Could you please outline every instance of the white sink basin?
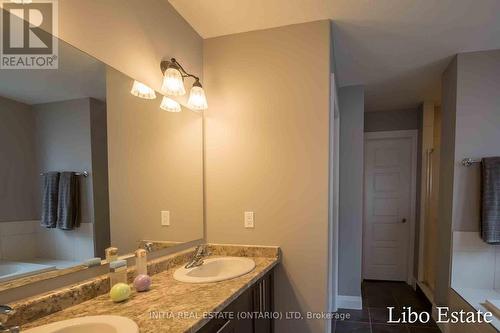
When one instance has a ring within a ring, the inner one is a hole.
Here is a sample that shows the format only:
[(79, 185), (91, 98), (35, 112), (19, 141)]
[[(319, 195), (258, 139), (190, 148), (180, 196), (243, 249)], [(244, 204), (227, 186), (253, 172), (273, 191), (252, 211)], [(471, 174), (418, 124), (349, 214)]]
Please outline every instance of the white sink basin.
[(26, 330), (24, 333), (138, 333), (139, 331), (137, 324), (129, 318), (119, 316), (107, 315), (101, 316), (90, 316), (65, 320)]
[(255, 262), (251, 258), (235, 257), (222, 257), (220, 258), (213, 258), (205, 259), (203, 265), (196, 267), (187, 269), (183, 267), (177, 269), (174, 273), (174, 277), (177, 281), (192, 283), (205, 283), (222, 281), (238, 277), (247, 273), (253, 270), (255, 266)]

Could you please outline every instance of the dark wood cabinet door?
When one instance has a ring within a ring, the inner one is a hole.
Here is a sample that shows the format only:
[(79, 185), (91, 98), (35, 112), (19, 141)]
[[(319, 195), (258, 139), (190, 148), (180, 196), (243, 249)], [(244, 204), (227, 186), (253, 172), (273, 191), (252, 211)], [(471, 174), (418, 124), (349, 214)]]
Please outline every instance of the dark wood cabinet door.
[[(253, 299), (251, 290), (247, 290), (240, 296), (228, 307), (226, 311), (230, 311), (236, 316), (242, 313), (249, 313), (252, 311), (253, 303)], [(252, 316), (247, 318), (242, 317), (246, 319), (236, 319), (232, 320), (234, 323), (235, 333), (253, 333), (259, 331), (254, 331), (254, 325)]]
[(254, 286), (253, 291), (253, 312), (261, 314), (256, 317), (254, 321), (254, 333), (269, 333), (273, 332), (273, 321), (269, 318), (272, 314), (273, 308), (272, 274), (269, 274), (264, 277)]
[(253, 287), (247, 290), (222, 311), (234, 314), (233, 318), (214, 318), (198, 331), (198, 333), (273, 333), (273, 320), (268, 318), (256, 318), (249, 315), (244, 319), (238, 319), (237, 314), (240, 313), (252, 314), (257, 313), (272, 313), (274, 305), (273, 302), (273, 276), (271, 272), (258, 281)]
[(198, 333), (253, 333), (259, 331), (254, 331), (253, 319), (250, 317), (247, 319), (238, 319), (238, 313), (251, 313), (253, 306), (253, 295), (252, 290), (247, 290), (223, 310), (224, 313), (233, 313), (232, 317), (222, 319), (220, 318), (214, 318), (198, 331)]

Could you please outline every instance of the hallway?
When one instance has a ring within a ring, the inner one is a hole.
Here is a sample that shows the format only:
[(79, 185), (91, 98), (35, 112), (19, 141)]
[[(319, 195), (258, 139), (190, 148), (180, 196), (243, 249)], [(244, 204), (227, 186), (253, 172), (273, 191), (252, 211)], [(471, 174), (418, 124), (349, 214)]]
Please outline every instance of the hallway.
[(338, 320), (333, 323), (333, 333), (439, 333), (440, 331), (433, 321), (426, 324), (387, 324), (388, 318), (388, 307), (392, 306), (397, 308), (410, 307), (415, 311), (419, 312), (424, 311), (431, 312), (431, 306), (422, 294), (421, 296), (405, 283), (401, 282), (369, 281), (365, 281), (362, 285), (363, 310), (357, 310), (339, 309), (338, 313), (349, 314), (350, 319)]

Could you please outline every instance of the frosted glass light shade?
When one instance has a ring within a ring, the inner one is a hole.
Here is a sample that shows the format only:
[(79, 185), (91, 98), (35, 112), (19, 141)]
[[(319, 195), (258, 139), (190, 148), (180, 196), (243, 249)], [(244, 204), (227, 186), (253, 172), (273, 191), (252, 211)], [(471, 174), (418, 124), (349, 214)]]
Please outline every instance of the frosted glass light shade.
[(165, 71), (163, 79), (162, 87), (162, 91), (167, 94), (171, 96), (181, 96), (186, 93), (184, 85), (182, 76), (179, 70), (175, 68), (171, 67)]
[(171, 112), (181, 112), (181, 108), (180, 104), (172, 99), (165, 96), (164, 96), (161, 103), (160, 108), (166, 111)]
[(138, 81), (134, 81), (133, 86), (131, 90), (131, 94), (137, 97), (145, 99), (155, 99), (156, 95), (154, 90), (148, 86)]
[(206, 98), (204, 91), (202, 87), (197, 85), (194, 85), (191, 89), (188, 101), (188, 107), (193, 110), (198, 111), (207, 110), (208, 106)]

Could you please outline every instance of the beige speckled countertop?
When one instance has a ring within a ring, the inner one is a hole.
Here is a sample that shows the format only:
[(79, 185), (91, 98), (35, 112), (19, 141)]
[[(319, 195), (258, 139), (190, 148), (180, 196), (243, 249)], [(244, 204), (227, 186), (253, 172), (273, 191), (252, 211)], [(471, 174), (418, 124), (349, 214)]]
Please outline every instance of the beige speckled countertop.
[[(195, 332), (203, 326), (209, 320), (202, 317), (204, 313), (221, 311), (279, 262), (279, 258), (259, 257), (252, 257), (256, 264), (255, 269), (249, 273), (237, 278), (216, 283), (194, 284), (185, 283), (174, 280), (173, 273), (177, 267), (173, 268), (153, 276), (151, 290), (144, 293), (133, 292), (131, 297), (128, 301), (121, 303), (113, 303), (109, 298), (108, 293), (55, 313), (25, 325), (21, 328), (26, 329), (62, 320), (85, 316), (100, 315), (118, 315), (127, 317), (135, 321), (138, 325), (141, 333), (152, 332)], [(153, 318), (152, 313), (159, 314), (161, 318)]]

